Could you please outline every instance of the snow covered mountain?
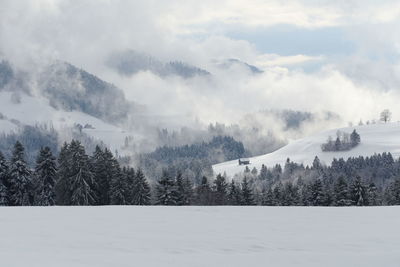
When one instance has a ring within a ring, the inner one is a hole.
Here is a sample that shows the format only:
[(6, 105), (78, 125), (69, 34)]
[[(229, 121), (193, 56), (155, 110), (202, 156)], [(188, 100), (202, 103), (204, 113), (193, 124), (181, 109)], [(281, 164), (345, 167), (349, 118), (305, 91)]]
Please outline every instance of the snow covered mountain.
[(232, 58), (227, 59), (218, 61), (215, 61), (216, 66), (222, 69), (229, 69), (237, 67), (242, 68), (246, 70), (252, 74), (258, 74), (263, 73), (263, 70), (262, 70), (257, 67), (253, 65), (251, 65), (238, 59)]
[(206, 76), (211, 74), (207, 71), (180, 61), (163, 62), (150, 55), (132, 50), (112, 54), (108, 60), (107, 63), (108, 66), (116, 70), (120, 75), (130, 76), (135, 74), (141, 71), (150, 71), (159, 76), (162, 77), (174, 75), (179, 76), (183, 78), (190, 78), (196, 76)]
[[(395, 157), (400, 157), (400, 123), (398, 122), (383, 124), (375, 124), (329, 130), (301, 139), (290, 142), (289, 144), (271, 153), (250, 158), (250, 162), (249, 169), (255, 167), (259, 170), (263, 164), (269, 167), (279, 164), (283, 165), (289, 157), (292, 162), (301, 163), (305, 165), (311, 165), (315, 157), (318, 156), (322, 163), (329, 165), (334, 158), (342, 158), (346, 159), (350, 157), (365, 156), (369, 156), (377, 153), (390, 152)], [(321, 145), (326, 142), (329, 137), (336, 138), (337, 132), (351, 133), (354, 129), (361, 135), (361, 143), (353, 149), (347, 151), (325, 152), (321, 151)], [(245, 167), (238, 165), (238, 160), (235, 160), (213, 165), (213, 170), (215, 174), (226, 172), (227, 176), (232, 176), (243, 171)]]

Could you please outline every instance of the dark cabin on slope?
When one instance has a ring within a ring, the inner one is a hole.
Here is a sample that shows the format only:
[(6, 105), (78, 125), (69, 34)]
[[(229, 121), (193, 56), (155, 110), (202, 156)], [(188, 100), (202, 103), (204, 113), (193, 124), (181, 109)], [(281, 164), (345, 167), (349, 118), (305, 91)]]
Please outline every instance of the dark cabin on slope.
[(249, 165), (250, 164), (250, 160), (247, 158), (239, 158), (238, 162), (240, 166), (241, 165)]

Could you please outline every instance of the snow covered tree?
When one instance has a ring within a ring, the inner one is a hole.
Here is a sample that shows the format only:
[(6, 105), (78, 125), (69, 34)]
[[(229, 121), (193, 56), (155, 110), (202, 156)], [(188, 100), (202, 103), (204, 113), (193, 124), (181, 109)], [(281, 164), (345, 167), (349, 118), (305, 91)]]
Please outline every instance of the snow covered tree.
[(178, 174), (176, 178), (177, 194), (178, 195), (177, 200), (177, 204), (180, 205), (189, 205), (192, 203), (193, 197), (193, 186), (189, 179), (186, 177), (184, 178), (182, 174), (179, 171)]
[(364, 206), (366, 203), (365, 188), (361, 180), (361, 176), (357, 176), (351, 186), (350, 195), (352, 201), (354, 205), (360, 206)]
[(59, 205), (71, 205), (71, 189), (72, 185), (71, 176), (71, 162), (70, 147), (68, 143), (64, 143), (60, 151), (58, 158), (58, 171), (57, 175), (58, 179), (56, 183), (55, 189), (56, 193), (56, 203)]
[(242, 201), (242, 197), (240, 188), (237, 186), (236, 185), (234, 180), (233, 179), (229, 185), (228, 194), (227, 198), (229, 205), (241, 205)]
[(214, 204), (217, 205), (225, 205), (227, 201), (227, 188), (228, 186), (226, 182), (225, 177), (220, 174), (218, 174), (214, 182)]
[(255, 205), (254, 197), (252, 189), (247, 179), (247, 177), (244, 177), (244, 178), (241, 185), (242, 197), (242, 204), (245, 205)]
[(113, 157), (111, 153), (107, 149), (104, 151), (98, 146), (96, 146), (95, 150), (91, 159), (92, 163), (93, 171), (94, 178), (96, 182), (97, 187), (96, 185), (97, 204), (102, 205), (106, 205), (110, 203), (110, 196), (109, 196), (111, 175), (112, 175), (111, 161)]
[(176, 185), (174, 181), (166, 171), (163, 171), (163, 174), (156, 187), (156, 199), (157, 197), (156, 204), (159, 205), (177, 205), (178, 199), (178, 194)]
[(340, 176), (335, 184), (334, 189), (334, 202), (336, 206), (347, 206), (351, 205), (351, 202), (348, 189), (348, 185), (346, 181), (343, 176)]
[(206, 176), (203, 176), (200, 185), (196, 187), (196, 204), (199, 205), (211, 205), (212, 203), (212, 192)]
[(262, 197), (261, 204), (264, 206), (275, 206), (275, 204), (273, 192), (271, 187), (267, 188), (269, 189), (264, 189), (262, 193)]
[(390, 110), (388, 109), (384, 109), (380, 114), (380, 120), (385, 123), (389, 122), (391, 119), (392, 114)]
[(112, 205), (126, 205), (130, 204), (130, 197), (132, 202), (133, 200), (132, 195), (129, 191), (130, 187), (128, 183), (128, 177), (129, 173), (122, 171), (118, 162), (114, 157), (111, 161), (111, 172), (110, 176), (111, 176), (109, 193), (110, 203)]
[(353, 147), (357, 146), (360, 142), (361, 140), (360, 136), (356, 131), (355, 129), (354, 129), (350, 136), (351, 146)]
[(321, 206), (325, 205), (325, 196), (323, 188), (323, 185), (320, 179), (316, 179), (311, 185), (310, 198), (310, 203), (314, 206)]
[(368, 187), (367, 189), (367, 193), (368, 205), (371, 206), (378, 206), (380, 204), (379, 200), (378, 191), (376, 186), (375, 183), (371, 182)]
[(0, 206), (7, 206), (10, 204), (9, 199), (9, 188), (8, 169), (8, 165), (3, 155), (0, 150)]
[(283, 205), (283, 198), (284, 198), (283, 194), (284, 194), (283, 190), (283, 186), (281, 182), (280, 181), (274, 186), (273, 193), (274, 205), (279, 206)]
[(71, 205), (93, 205), (96, 199), (95, 192), (95, 186), (93, 174), (91, 170), (91, 167), (89, 158), (85, 151), (85, 149), (79, 141), (73, 140), (69, 146), (70, 154), (70, 159), (71, 167), (70, 165), (71, 197)]
[(44, 206), (48, 206), (55, 205), (56, 200), (55, 191), (55, 186), (57, 173), (56, 160), (51, 151), (49, 147), (43, 147), (40, 151), (36, 161), (35, 174), (35, 183), (36, 187), (34, 200), (36, 205)]
[(133, 188), (133, 194), (132, 205), (150, 205), (151, 197), (151, 192), (150, 187), (141, 169), (138, 169), (135, 176), (135, 182)]
[(11, 187), (11, 201), (13, 205), (20, 206), (24, 206), (31, 205), (33, 196), (32, 191), (32, 180), (31, 173), (24, 158), (24, 148), (22, 144), (17, 141), (14, 146), (14, 148), (10, 164), (10, 168), (9, 175)]

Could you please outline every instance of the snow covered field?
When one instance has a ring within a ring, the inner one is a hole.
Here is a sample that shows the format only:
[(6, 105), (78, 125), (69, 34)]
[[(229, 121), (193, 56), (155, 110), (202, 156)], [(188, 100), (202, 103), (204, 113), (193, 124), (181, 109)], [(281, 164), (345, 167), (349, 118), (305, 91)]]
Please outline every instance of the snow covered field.
[(337, 208), (291, 207), (111, 207), (26, 207), (0, 208), (0, 266), (13, 267), (38, 266), (43, 267), (100, 266), (219, 266), (308, 266), (324, 267), (335, 266), (371, 266), (400, 267), (400, 207)]
[[(278, 150), (271, 153), (251, 158), (249, 168), (256, 167), (259, 171), (263, 163), (268, 167), (272, 167), (276, 164), (284, 165), (285, 162), (289, 157), (292, 161), (306, 165), (311, 165), (315, 157), (318, 156), (320, 160), (326, 164), (330, 164), (334, 158), (338, 158), (342, 157), (346, 159), (350, 157), (365, 156), (370, 156), (376, 153), (391, 152), (395, 158), (400, 157), (400, 122), (395, 122), (384, 124), (382, 123), (329, 130), (301, 139), (292, 142)], [(323, 152), (320, 145), (326, 142), (329, 136), (336, 139), (336, 132), (339, 130), (350, 134), (355, 128), (361, 137), (361, 143), (356, 147), (349, 151), (329, 152)], [(237, 160), (214, 164), (213, 169), (215, 174), (226, 172), (227, 176), (232, 176), (237, 173), (243, 172), (245, 166), (239, 166)]]

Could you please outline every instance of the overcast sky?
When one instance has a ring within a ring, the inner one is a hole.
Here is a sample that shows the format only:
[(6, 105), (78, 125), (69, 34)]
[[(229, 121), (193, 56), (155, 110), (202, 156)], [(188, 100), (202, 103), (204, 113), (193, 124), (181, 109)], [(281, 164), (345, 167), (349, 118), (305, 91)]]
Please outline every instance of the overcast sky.
[[(400, 120), (400, 67), (399, 63), (400, 35), (400, 1), (282, 1), (242, 0), (163, 1), (145, 0), (126, 1), (122, 0), (33, 0), (29, 1), (2, 0), (0, 4), (0, 54), (17, 65), (28, 68), (36, 63), (57, 59), (65, 60), (121, 87), (128, 97), (166, 114), (182, 114), (198, 118), (204, 121), (233, 121), (237, 114), (272, 108), (287, 108), (317, 112), (325, 110), (336, 112), (347, 122), (377, 118), (381, 109), (392, 108), (394, 120)], [(104, 64), (111, 53), (131, 49), (150, 54), (162, 60), (181, 60), (211, 71), (215, 77), (211, 80), (170, 78), (162, 79), (150, 73), (141, 73), (129, 78), (119, 76)], [(265, 73), (255, 76), (242, 69), (233, 69), (227, 72), (213, 71), (212, 61), (234, 57), (263, 69)]]

